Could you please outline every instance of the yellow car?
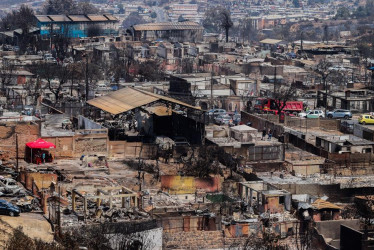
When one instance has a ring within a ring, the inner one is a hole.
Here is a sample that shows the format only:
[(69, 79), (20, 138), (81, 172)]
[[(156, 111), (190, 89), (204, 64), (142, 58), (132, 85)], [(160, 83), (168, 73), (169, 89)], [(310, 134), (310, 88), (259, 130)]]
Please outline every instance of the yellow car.
[(361, 115), (359, 119), (359, 123), (364, 125), (367, 124), (374, 124), (374, 117), (370, 115)]

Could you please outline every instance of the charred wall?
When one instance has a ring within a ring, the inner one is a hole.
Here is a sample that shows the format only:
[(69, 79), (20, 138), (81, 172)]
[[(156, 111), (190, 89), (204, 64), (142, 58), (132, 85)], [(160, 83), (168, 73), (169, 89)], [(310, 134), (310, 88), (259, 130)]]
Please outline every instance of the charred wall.
[(205, 132), (205, 127), (204, 123), (199, 122), (192, 119), (179, 114), (173, 113), (172, 116), (173, 135), (175, 136), (179, 136), (184, 137), (192, 144), (199, 145), (203, 144)]

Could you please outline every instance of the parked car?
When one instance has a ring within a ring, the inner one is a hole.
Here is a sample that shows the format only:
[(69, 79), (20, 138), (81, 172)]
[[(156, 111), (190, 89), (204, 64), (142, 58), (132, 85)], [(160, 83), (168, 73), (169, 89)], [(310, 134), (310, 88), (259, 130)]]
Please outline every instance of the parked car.
[(12, 216), (16, 216), (20, 215), (20, 211), (19, 207), (16, 206), (12, 204), (5, 200), (0, 200), (0, 213), (6, 215)]
[(351, 111), (347, 110), (339, 109), (338, 109), (331, 111), (327, 112), (327, 117), (330, 118), (341, 118), (348, 119), (352, 118), (352, 114)]
[(323, 111), (321, 110), (309, 110), (311, 111), (299, 113), (299, 117), (306, 118), (321, 118), (325, 117), (325, 115)]
[(359, 123), (364, 125), (367, 124), (374, 124), (374, 117), (368, 114), (364, 114), (366, 115), (360, 115), (359, 119)]
[(57, 64), (57, 60), (53, 57), (47, 57), (46, 56), (45, 61), (50, 63)]
[(11, 178), (6, 178), (2, 177), (1, 179), (0, 177), (0, 196), (12, 195), (16, 194), (23, 193), (23, 189), (17, 185), (16, 181)]
[(97, 91), (107, 91), (111, 90), (111, 88), (107, 86), (107, 85), (103, 83), (99, 83), (96, 88)]
[(208, 111), (208, 115), (218, 116), (219, 115), (224, 115), (226, 114), (226, 110), (222, 109), (212, 109)]
[(239, 114), (234, 114), (232, 120), (233, 120), (233, 124), (236, 126), (240, 124), (241, 120), (241, 115)]
[(216, 124), (221, 125), (228, 125), (231, 121), (232, 123), (232, 117), (230, 115), (224, 114), (226, 115), (220, 115), (218, 116), (214, 119)]
[(17, 172), (12, 168), (1, 165), (0, 166), (0, 176), (10, 176), (15, 179), (16, 179), (17, 175), (18, 177), (18, 172)]

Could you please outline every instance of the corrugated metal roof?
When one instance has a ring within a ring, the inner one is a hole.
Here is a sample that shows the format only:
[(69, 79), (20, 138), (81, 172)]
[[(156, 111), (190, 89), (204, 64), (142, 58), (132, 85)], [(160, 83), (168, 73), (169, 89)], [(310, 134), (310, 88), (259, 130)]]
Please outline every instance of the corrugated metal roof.
[(88, 16), (82, 15), (35, 15), (35, 16), (39, 22), (72, 22), (70, 21), (77, 22), (87, 22), (114, 21), (118, 21), (118, 19), (111, 15), (86, 15)]
[(35, 15), (36, 19), (41, 22), (50, 22), (51, 20), (48, 16), (42, 15)]
[(118, 21), (118, 19), (112, 15), (107, 14), (103, 15), (111, 21)]
[(79, 22), (88, 22), (91, 20), (86, 17), (87, 16), (81, 15), (69, 15), (69, 17), (72, 21)]
[(167, 97), (159, 95), (149, 92), (129, 87), (111, 93), (107, 95), (96, 98), (88, 101), (87, 103), (114, 115), (126, 112), (131, 110), (148, 104), (156, 101), (163, 100), (169, 102), (175, 103), (183, 106), (195, 109), (201, 109), (190, 105), (172, 98)]
[(100, 15), (87, 15), (88, 18), (92, 21), (107, 21), (109, 20), (106, 16)]
[(65, 15), (48, 15), (48, 16), (52, 21), (57, 22), (70, 22), (71, 20)]
[(135, 30), (141, 31), (144, 30), (142, 31), (167, 30), (202, 30), (203, 28), (202, 26), (195, 22), (189, 21), (185, 21), (187, 22), (172, 22), (156, 23), (152, 23), (135, 25), (133, 26)]
[(311, 204), (314, 207), (319, 210), (324, 209), (334, 209), (341, 210), (341, 207), (338, 206), (332, 203), (321, 199), (317, 199), (316, 201)]

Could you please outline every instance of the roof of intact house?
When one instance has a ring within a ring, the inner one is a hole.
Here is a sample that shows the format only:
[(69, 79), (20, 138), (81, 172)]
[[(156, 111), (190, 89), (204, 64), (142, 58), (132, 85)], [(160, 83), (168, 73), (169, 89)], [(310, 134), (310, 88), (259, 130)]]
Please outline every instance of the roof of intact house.
[(187, 22), (172, 22), (152, 23), (133, 25), (134, 30), (143, 31), (153, 31), (174, 30), (203, 30), (202, 26), (195, 22), (189, 21), (185, 21)]
[(46, 23), (55, 22), (53, 23), (60, 22), (94, 22), (113, 21), (117, 21), (119, 20), (112, 15), (106, 14), (104, 15), (35, 15), (35, 17), (39, 22)]
[(130, 87), (126, 87), (128, 88), (121, 89), (104, 96), (98, 97), (88, 101), (87, 103), (114, 115), (123, 113), (142, 106), (158, 101), (162, 100), (168, 102), (174, 103), (189, 108), (200, 110), (200, 108), (185, 103), (172, 98), (137, 89)]

